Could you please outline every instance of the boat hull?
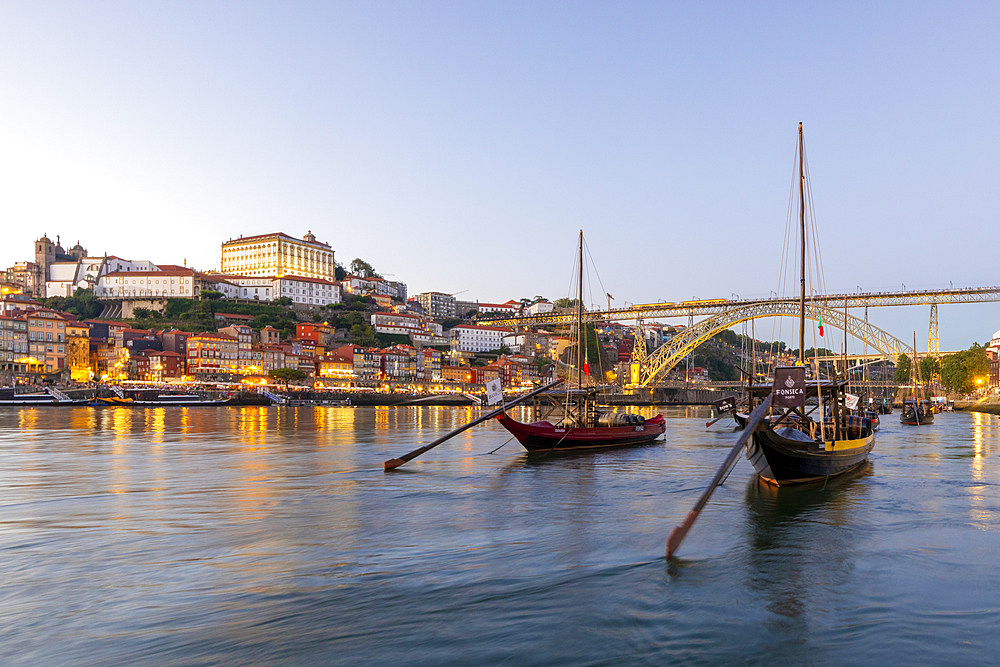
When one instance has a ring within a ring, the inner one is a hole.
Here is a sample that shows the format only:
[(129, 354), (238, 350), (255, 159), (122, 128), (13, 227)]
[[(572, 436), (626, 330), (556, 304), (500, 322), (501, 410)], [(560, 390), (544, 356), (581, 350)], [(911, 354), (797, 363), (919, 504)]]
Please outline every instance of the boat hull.
[(911, 413), (901, 414), (900, 423), (906, 425), (927, 425), (933, 423), (934, 419), (933, 413), (927, 413), (922, 415), (916, 416)]
[(821, 443), (802, 434), (797, 437), (788, 437), (794, 429), (780, 429), (776, 431), (767, 426), (755, 432), (747, 448), (746, 456), (761, 479), (768, 483), (779, 486), (805, 483), (824, 479), (850, 471), (865, 462), (874, 445), (874, 436), (870, 430), (856, 438)]
[(665, 432), (665, 421), (661, 416), (648, 420), (641, 425), (602, 427), (576, 427), (564, 428), (555, 426), (548, 422), (539, 422), (528, 424), (521, 423), (503, 413), (495, 418), (512, 434), (529, 453), (597, 449), (639, 445), (653, 441)]

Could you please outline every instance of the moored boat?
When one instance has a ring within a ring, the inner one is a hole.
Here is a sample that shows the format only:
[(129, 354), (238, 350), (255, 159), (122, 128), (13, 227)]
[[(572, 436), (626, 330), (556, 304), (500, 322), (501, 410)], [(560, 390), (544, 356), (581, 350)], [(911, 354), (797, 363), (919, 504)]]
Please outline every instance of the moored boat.
[(754, 430), (745, 454), (760, 478), (768, 483), (780, 486), (822, 480), (852, 470), (866, 461), (874, 445), (874, 432), (870, 419), (849, 414), (845, 380), (821, 380), (817, 361), (812, 378), (807, 377), (805, 355), (806, 271), (806, 180), (801, 122), (798, 128), (797, 164), (798, 170), (800, 303), (798, 361), (796, 366), (775, 369), (773, 384), (769, 392), (773, 398), (769, 413)]
[(900, 415), (901, 424), (908, 425), (927, 425), (933, 423), (934, 419), (934, 412), (929, 401), (925, 399), (921, 400), (913, 399), (906, 399), (903, 403)]
[(638, 415), (629, 415), (625, 413), (605, 413), (612, 415), (625, 415), (638, 418), (628, 424), (587, 426), (557, 425), (545, 420), (532, 423), (521, 423), (504, 413), (496, 418), (520, 443), (530, 453), (619, 447), (650, 443), (665, 432), (665, 419), (659, 414), (647, 421)]
[(579, 236), (579, 276), (576, 314), (574, 320), (576, 332), (576, 391), (568, 390), (563, 394), (540, 395), (536, 400), (534, 414), (548, 401), (549, 415), (558, 411), (562, 414), (554, 423), (544, 416), (542, 420), (526, 423), (515, 420), (504, 411), (496, 416), (501, 425), (510, 432), (529, 453), (611, 448), (643, 444), (653, 441), (665, 432), (666, 425), (663, 416), (659, 414), (648, 420), (640, 415), (601, 409), (598, 404), (596, 388), (584, 388), (584, 378), (589, 376), (589, 364), (587, 359), (582, 310), (583, 296), (583, 234), (582, 229)]

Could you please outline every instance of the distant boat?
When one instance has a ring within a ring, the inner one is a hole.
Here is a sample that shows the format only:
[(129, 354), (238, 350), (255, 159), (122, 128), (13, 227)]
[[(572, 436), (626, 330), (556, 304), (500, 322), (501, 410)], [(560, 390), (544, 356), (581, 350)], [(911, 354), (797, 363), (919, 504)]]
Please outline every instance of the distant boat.
[(583, 388), (584, 368), (588, 366), (585, 350), (586, 341), (583, 332), (583, 233), (581, 229), (579, 237), (579, 274), (577, 310), (574, 320), (577, 331), (577, 357), (576, 370), (578, 390), (536, 397), (536, 407), (547, 398), (552, 409), (561, 409), (561, 416), (553, 423), (547, 420), (525, 423), (519, 422), (503, 412), (495, 418), (531, 453), (576, 450), (591, 450), (644, 444), (653, 441), (665, 432), (665, 419), (659, 414), (648, 420), (640, 415), (602, 410), (598, 404), (596, 390)]
[(914, 358), (911, 364), (910, 372), (911, 390), (911, 398), (904, 399), (900, 417), (901, 425), (928, 425), (934, 422), (934, 411), (931, 401), (922, 397), (922, 389), (918, 391), (915, 387), (923, 385), (920, 377), (919, 356), (916, 350), (916, 336), (914, 332)]
[(901, 423), (905, 425), (927, 425), (933, 423), (934, 419), (934, 413), (930, 401), (923, 399), (906, 399), (904, 401), (900, 416)]
[(181, 393), (162, 393), (157, 390), (126, 390), (123, 396), (96, 397), (85, 404), (92, 407), (198, 407), (219, 406), (229, 404), (232, 399), (207, 399), (197, 394)]

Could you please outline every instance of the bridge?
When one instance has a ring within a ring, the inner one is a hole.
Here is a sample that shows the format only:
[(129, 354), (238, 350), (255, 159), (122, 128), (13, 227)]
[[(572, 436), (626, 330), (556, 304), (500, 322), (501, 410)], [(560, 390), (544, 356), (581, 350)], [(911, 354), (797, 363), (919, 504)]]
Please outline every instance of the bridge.
[[(752, 319), (778, 317), (799, 317), (800, 305), (798, 298), (775, 298), (771, 299), (716, 299), (634, 305), (626, 308), (585, 311), (582, 318), (586, 322), (602, 322), (704, 316), (703, 320), (693, 324), (647, 356), (644, 344), (636, 345), (632, 362), (638, 366), (638, 384), (649, 387), (662, 378), (697, 347), (723, 330)], [(882, 358), (897, 358), (901, 353), (914, 354), (913, 346), (862, 319), (852, 316), (847, 311), (852, 308), (922, 305), (931, 305), (931, 327), (928, 347), (931, 354), (939, 354), (937, 343), (937, 308), (938, 304), (1000, 302), (1000, 287), (974, 287), (953, 289), (814, 295), (806, 302), (806, 318), (813, 320), (823, 319), (824, 323), (846, 332), (879, 352)], [(520, 327), (553, 324), (571, 324), (574, 320), (574, 313), (555, 312), (531, 316), (484, 320), (480, 324)]]
[[(929, 290), (920, 290), (893, 292), (848, 293), (824, 295), (817, 295), (807, 298), (808, 303), (833, 309), (925, 305), (995, 302), (1000, 302), (1000, 286)], [(799, 298), (783, 298), (753, 299), (714, 299), (640, 304), (616, 309), (584, 311), (583, 318), (585, 322), (601, 321), (605, 322), (692, 316), (706, 316), (717, 315), (731, 309), (759, 305), (788, 303), (798, 306)], [(576, 316), (571, 312), (553, 312), (529, 316), (484, 319), (478, 323), (489, 326), (538, 326), (548, 324), (570, 324)]]

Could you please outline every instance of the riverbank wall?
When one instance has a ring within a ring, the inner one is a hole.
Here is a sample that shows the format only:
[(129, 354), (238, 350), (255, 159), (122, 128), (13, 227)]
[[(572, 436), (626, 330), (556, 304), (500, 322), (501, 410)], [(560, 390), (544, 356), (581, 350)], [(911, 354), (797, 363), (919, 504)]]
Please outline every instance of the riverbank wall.
[(1000, 415), (1000, 399), (995, 398), (991, 398), (986, 400), (970, 401), (972, 400), (956, 400), (954, 403), (954, 410), (977, 412)]

